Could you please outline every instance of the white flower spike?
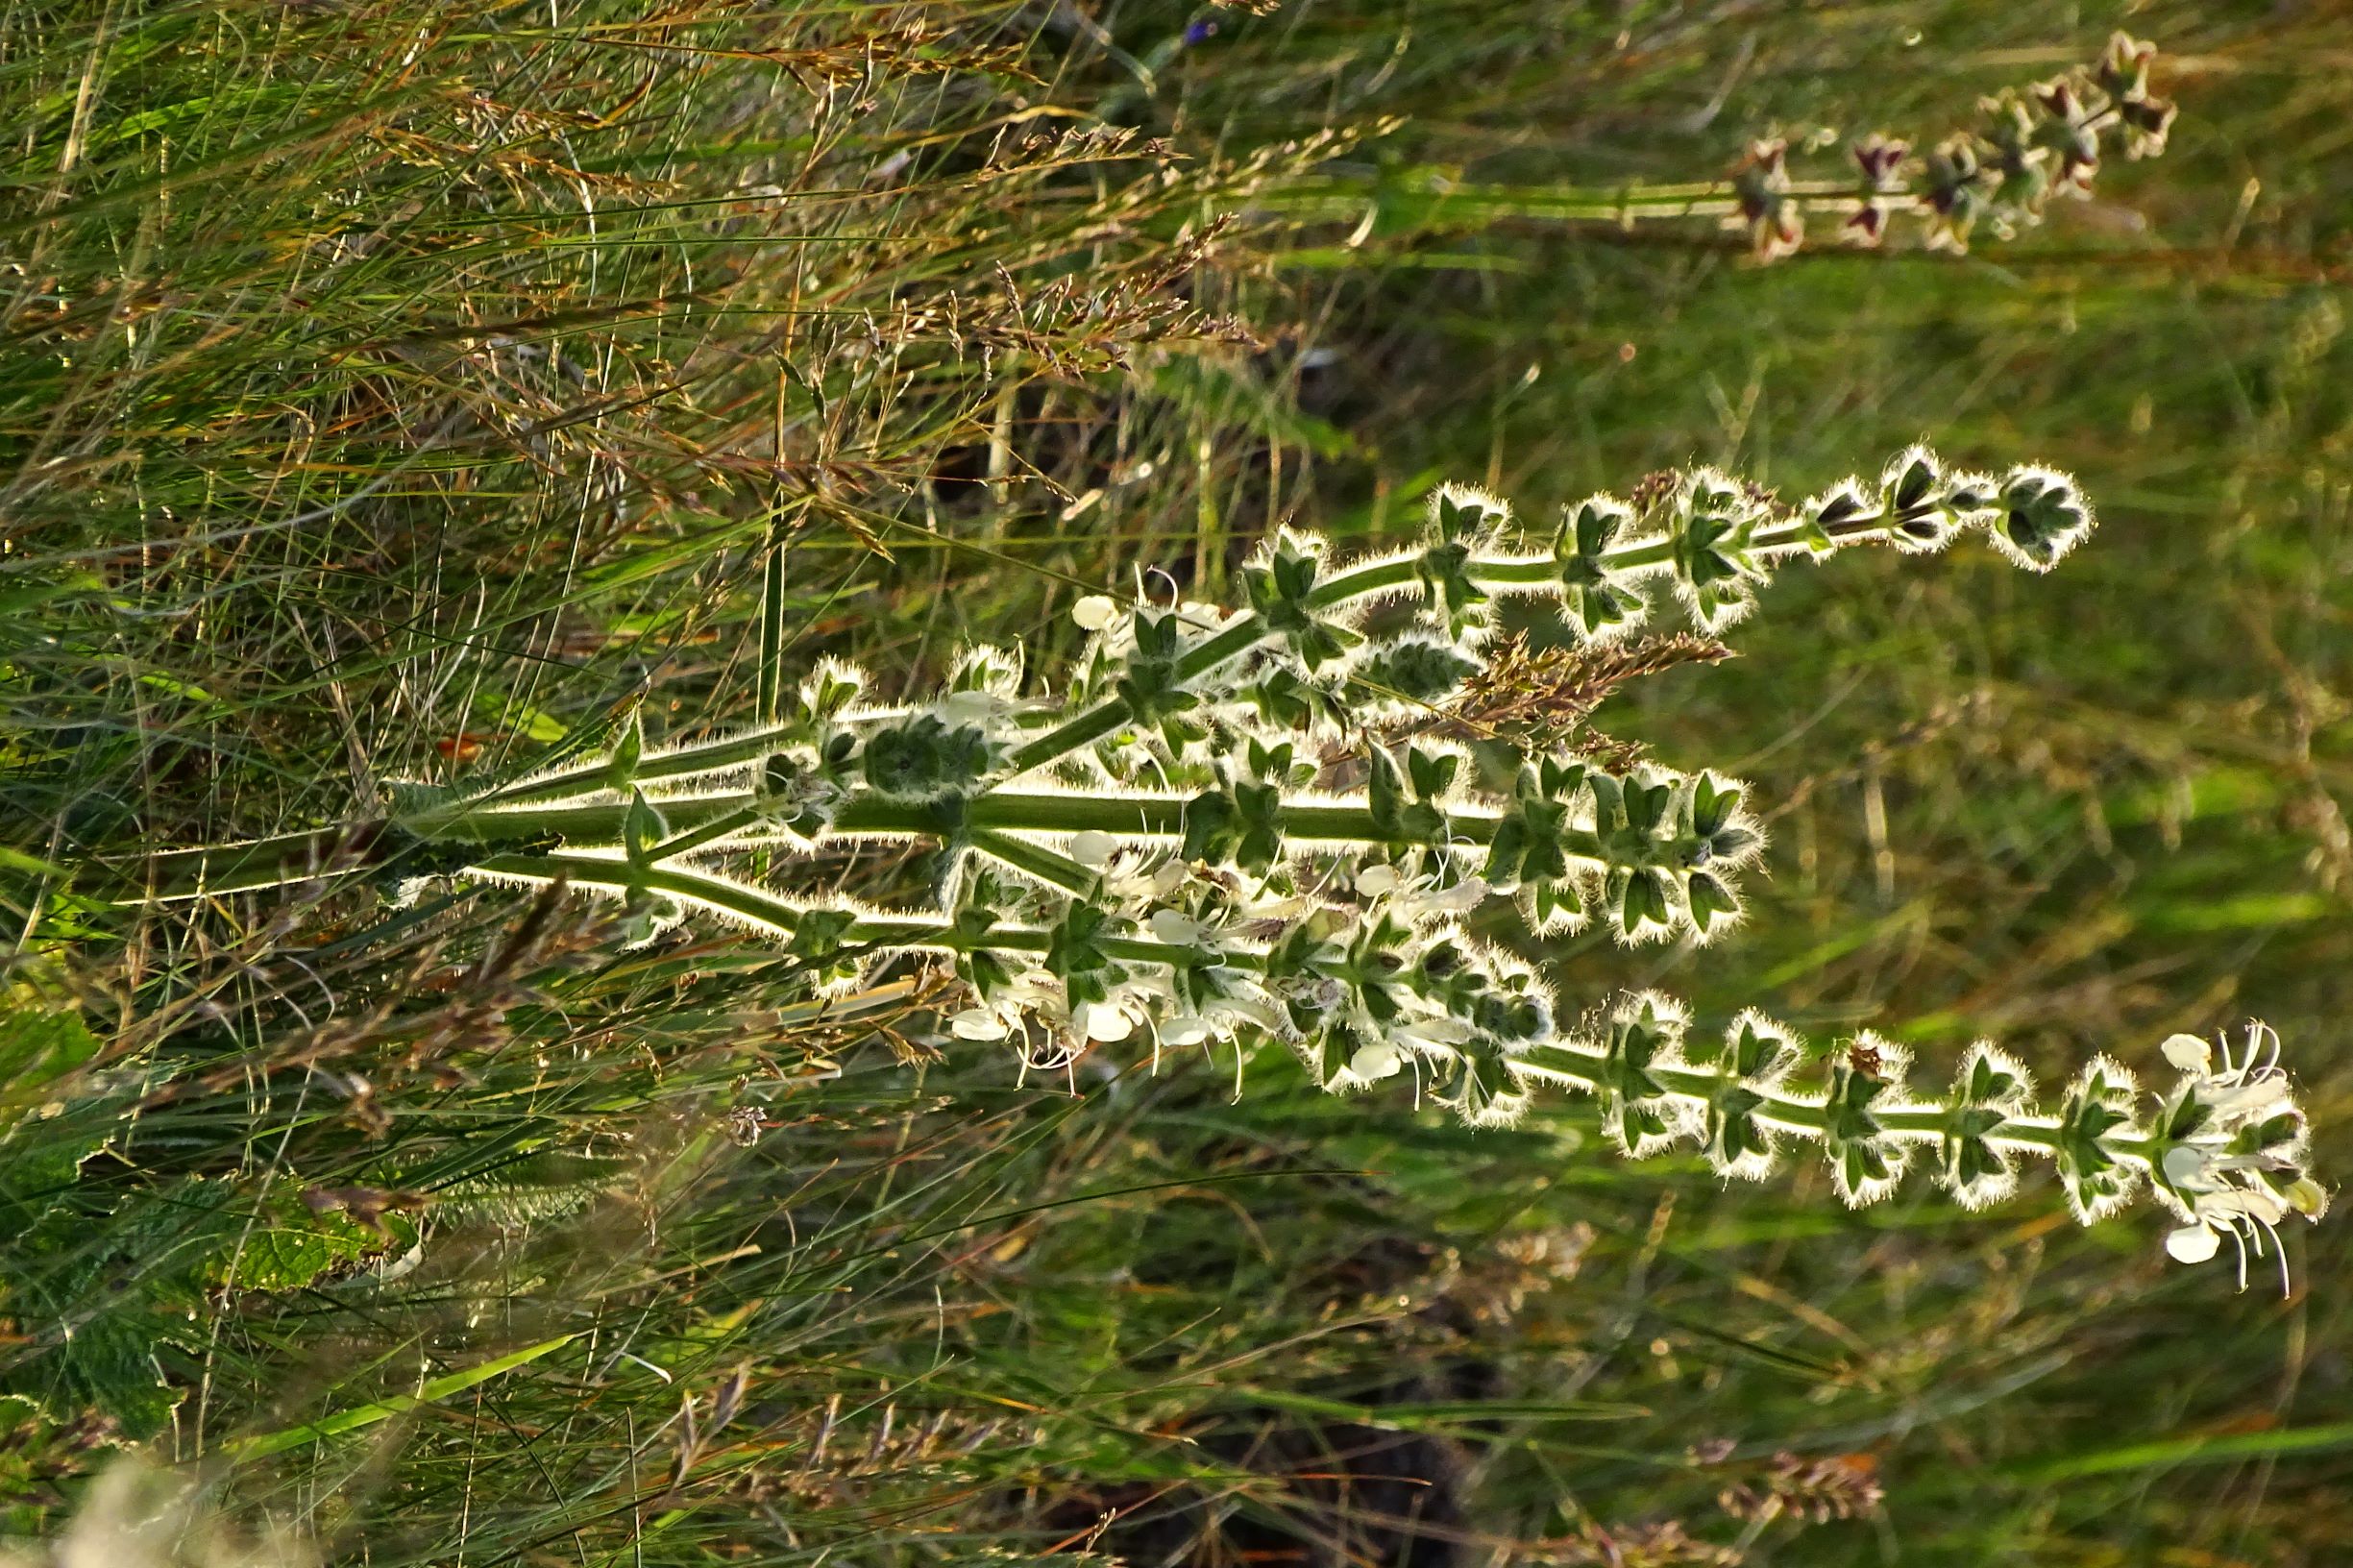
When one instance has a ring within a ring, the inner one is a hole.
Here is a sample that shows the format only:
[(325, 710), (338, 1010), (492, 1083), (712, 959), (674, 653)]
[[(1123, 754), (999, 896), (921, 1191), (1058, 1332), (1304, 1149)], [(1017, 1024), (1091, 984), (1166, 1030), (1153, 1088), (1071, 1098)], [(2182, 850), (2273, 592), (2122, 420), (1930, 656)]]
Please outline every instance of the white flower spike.
[[(1765, 847), (1750, 788), (1714, 771), (1611, 765), (1564, 746), (1530, 744), (1512, 763), (1428, 734), (1433, 716), (1477, 731), (1520, 698), (1489, 658), (1499, 601), (1555, 616), (1558, 637), (1590, 651), (1678, 599), (1700, 628), (1726, 628), (1757, 607), (1780, 569), (1868, 544), (1928, 554), (1974, 534), (2027, 570), (2049, 571), (2091, 531), (2092, 512), (2071, 478), (2038, 466), (1981, 476), (1910, 446), (1877, 471), (1784, 502), (1776, 490), (1697, 465), (1645, 483), (1633, 498), (1590, 497), (1532, 538), (1499, 499), (1462, 486), (1438, 489), (1412, 542), (1353, 559), (1315, 533), (1284, 527), (1240, 567), (1242, 600), (1229, 609), (1189, 602), (1165, 572), (1144, 575), (1132, 602), (1090, 593), (1070, 612), (1089, 638), (1060, 698), (1024, 694), (1025, 660), (1008, 649), (968, 647), (926, 699), (870, 706), (863, 671), (821, 663), (792, 716), (678, 747), (649, 747), (634, 723), (603, 754), (459, 798), (420, 796), (383, 841), (426, 845), (479, 881), (571, 888), (621, 902), (629, 935), (659, 943), (673, 918), (709, 919), (780, 949), (817, 998), (853, 1000), (884, 965), (949, 965), (973, 994), (941, 1024), (950, 1040), (1010, 1046), (1025, 1069), (1067, 1069), (1089, 1053), (1234, 1046), (1235, 1071), (1270, 1041), (1294, 1053), (1314, 1084), (1339, 1093), (1405, 1081), (1473, 1127), (1505, 1126), (1552, 1090), (1592, 1093), (1610, 1142), (1631, 1159), (1691, 1149), (1727, 1179), (1764, 1178), (1810, 1142), (1829, 1161), (1832, 1189), (1855, 1207), (1882, 1201), (1922, 1170), (1970, 1210), (2005, 1201), (2036, 1161), (2050, 1162), (2070, 1210), (2088, 1225), (2149, 1192), (2175, 1216), (2166, 1250), (2179, 1260), (2277, 1258), (2287, 1216), (2319, 1217), (2328, 1195), (2306, 1169), (2310, 1135), (2270, 1030), (2255, 1025), (2235, 1047), (2177, 1035), (2158, 1048), (2176, 1081), (2150, 1104), (2122, 1066), (2099, 1056), (2041, 1103), (2022, 1064), (1988, 1041), (1970, 1046), (1949, 1090), (1923, 1091), (1900, 1044), (1865, 1032), (1818, 1053), (1753, 1009), (1717, 1032), (1655, 992), (1603, 999), (1585, 1023), (1564, 1020), (1548, 981), (1506, 946), (1585, 929), (1606, 942), (1701, 946), (1742, 919), (1741, 878)], [(934, 845), (930, 901), (886, 911), (770, 886), (818, 852)]]

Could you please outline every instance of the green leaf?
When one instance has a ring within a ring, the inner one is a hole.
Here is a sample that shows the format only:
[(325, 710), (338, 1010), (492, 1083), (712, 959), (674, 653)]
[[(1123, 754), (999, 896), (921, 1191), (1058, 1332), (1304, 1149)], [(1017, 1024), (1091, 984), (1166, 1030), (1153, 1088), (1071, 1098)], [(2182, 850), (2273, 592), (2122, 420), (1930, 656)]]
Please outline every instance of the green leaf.
[(1939, 476), (1934, 461), (1924, 453), (1916, 453), (1894, 480), (1890, 494), (1893, 508), (1898, 511), (1909, 511), (1927, 502), (1936, 491)]
[(630, 788), (636, 777), (644, 747), (644, 734), (641, 712), (633, 711), (624, 724), (606, 767), (606, 786), (616, 791)]
[(1646, 923), (1666, 924), (1669, 917), (1665, 886), (1657, 872), (1647, 870), (1632, 871), (1627, 880), (1621, 914), (1622, 929), (1630, 936)]
[(200, 1274), (209, 1286), (242, 1290), (284, 1292), (305, 1288), (333, 1270), (388, 1248), (401, 1251), (415, 1240), (415, 1229), (403, 1215), (385, 1215), (386, 1234), (380, 1235), (342, 1213), (328, 1213), (292, 1222), (268, 1225), (232, 1237), (203, 1263)]
[(37, 1102), (50, 1086), (92, 1059), (101, 1043), (86, 1027), (77, 1013), (13, 1008), (0, 1014), (0, 1110), (18, 1109)]
[(625, 815), (623, 827), (625, 851), (631, 865), (644, 866), (650, 862), (652, 850), (669, 837), (669, 829), (662, 816), (640, 792), (633, 792), (631, 802)]
[(223, 1448), (236, 1460), (248, 1460), (281, 1453), (371, 1425), (464, 1391), (540, 1359), (582, 1336), (578, 1332), (545, 1340), (480, 1364), (427, 1382), (416, 1395), (398, 1395), (345, 1410), (311, 1423), (226, 1443)]
[(159, 1373), (155, 1354), (159, 1346), (156, 1315), (148, 1311), (102, 1311), (77, 1326), (73, 1336), (50, 1359), (68, 1400), (92, 1405), (118, 1421), (128, 1435), (144, 1438), (164, 1425), (186, 1391), (170, 1386)]
[(1737, 901), (1723, 882), (1707, 872), (1692, 874), (1687, 884), (1689, 905), (1694, 925), (1703, 933), (1708, 931), (1716, 920), (1736, 912)]
[(1714, 780), (1703, 773), (1694, 786), (1692, 827), (1696, 836), (1711, 840), (1724, 828), (1742, 800), (1743, 793), (1739, 788), (1719, 789)]

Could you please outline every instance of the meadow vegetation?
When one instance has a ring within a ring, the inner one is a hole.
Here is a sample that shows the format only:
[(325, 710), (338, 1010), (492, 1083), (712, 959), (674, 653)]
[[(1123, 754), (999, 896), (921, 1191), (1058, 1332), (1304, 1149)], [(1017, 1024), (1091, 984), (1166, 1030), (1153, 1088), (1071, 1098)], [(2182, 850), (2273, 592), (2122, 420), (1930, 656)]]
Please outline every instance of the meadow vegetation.
[[(2350, 30), (2329, 8), (1377, 4), (794, 5), (772, 0), (12, 0), (0, 27), (0, 1552), (29, 1562), (489, 1563), (2335, 1564), (2353, 1553), (2346, 1228), (2294, 1224), (2249, 1273), (2169, 1262), (2148, 1214), (2079, 1227), (2080, 1181), (1882, 1183), (1866, 1159), (1761, 1165), (1690, 1093), (1645, 1109), (1627, 1041), (1688, 1012), (1693, 1041), (1760, 1026), (1839, 1086), (1979, 1063), (2059, 1090), (2103, 1052), (2158, 1090), (2214, 1075), (2182, 1041), (2267, 1019), (2288, 1045), (2321, 1188), (2346, 1155), (2353, 423)], [(1206, 993), (1179, 962), (1299, 860), (1278, 842), (1314, 824), (1421, 983), (1402, 1004), (1301, 957), (1316, 985)], [(1933, 153), (1992, 96), (2077, 131), (2098, 111), (2034, 97), (2126, 28), (2159, 51), (2075, 80), (2119, 101), (2096, 180), (2059, 144), (1964, 236), (1927, 164), (1845, 166), (1875, 131)], [(1001, 770), (1098, 703), (1125, 703), (1101, 764), (1019, 801)], [(1400, 559), (1424, 628), (1309, 603), (1328, 558)], [(679, 756), (778, 726), (687, 807)], [(1942, 553), (1824, 548), (1927, 508)], [(1213, 692), (1183, 638), (1273, 628)], [(1687, 626), (1608, 621), (1650, 576), (1680, 581)], [(1072, 920), (1124, 876), (1136, 929), (1073, 944)], [(1450, 809), (1487, 823), (1477, 862), (1414, 849)], [(2064, 499), (1978, 497), (1956, 476), (2056, 473)], [(1925, 439), (1946, 458), (1928, 503), (1878, 459)], [(1841, 236), (1855, 196), (1887, 206), (1881, 245)], [(1622, 536), (1574, 527), (1594, 495), (1627, 496)], [(1412, 1051), (1363, 1035), (1394, 1004), (1421, 1020)], [(1500, 741), (1588, 769), (1513, 775)], [(1494, 563), (1544, 558), (1541, 603)]]

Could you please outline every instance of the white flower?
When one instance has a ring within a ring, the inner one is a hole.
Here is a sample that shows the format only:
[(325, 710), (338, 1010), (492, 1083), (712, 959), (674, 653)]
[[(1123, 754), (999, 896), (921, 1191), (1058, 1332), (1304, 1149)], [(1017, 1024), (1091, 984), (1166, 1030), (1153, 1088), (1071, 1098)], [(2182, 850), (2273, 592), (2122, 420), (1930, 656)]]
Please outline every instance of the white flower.
[[(2156, 1164), (2156, 1191), (2187, 1222), (2167, 1237), (2167, 1252), (2177, 1261), (2195, 1263), (2216, 1257), (2225, 1233), (2238, 1244), (2241, 1288), (2245, 1286), (2248, 1256), (2281, 1252), (2276, 1225), (2292, 1212), (2316, 1219), (2326, 1207), (2326, 1193), (2301, 1169), (2304, 1137), (2298, 1108), (2280, 1062), (2279, 1038), (2267, 1025), (2252, 1023), (2238, 1052), (2224, 1039), (2218, 1053), (2204, 1041), (2187, 1034), (2171, 1036), (2160, 1049), (2181, 1077), (2157, 1122), (2160, 1129), (2177, 1129)], [(2279, 1256), (2284, 1292), (2288, 1287), (2285, 1258)]]
[(1385, 899), (1392, 914), (1410, 926), (1464, 915), (1490, 896), (1494, 889), (1484, 878), (1471, 875), (1443, 886), (1434, 874), (1407, 877), (1390, 865), (1377, 864), (1364, 868), (1355, 878), (1356, 891), (1369, 899)]
[[(1115, 856), (1102, 873), (1104, 892), (1116, 903), (1124, 907), (1138, 907), (1167, 896), (1174, 890), (1168, 886), (1168, 863), (1154, 864), (1147, 852), (1128, 851)], [(1181, 879), (1182, 869), (1180, 865), (1177, 870)]]
[(2211, 1070), (2212, 1049), (2201, 1038), (2184, 1033), (2177, 1033), (2168, 1038), (2161, 1046), (2161, 1052), (2171, 1066), (2183, 1072), (2204, 1074)]
[(1158, 1037), (1164, 1044), (1180, 1047), (1201, 1044), (1219, 1036), (1218, 1026), (1209, 1018), (1198, 1015), (1179, 1015), (1162, 1021), (1158, 1027)]
[(2168, 1234), (2165, 1250), (2177, 1262), (2194, 1264), (2209, 1261), (2219, 1251), (2219, 1236), (2210, 1225), (2202, 1222), (2179, 1228)]
[(2196, 1197), (2193, 1222), (2169, 1233), (2165, 1243), (2168, 1254), (2180, 1262), (2193, 1263), (2207, 1262), (2218, 1253), (2222, 1234), (2228, 1234), (2237, 1245), (2239, 1287), (2246, 1288), (2249, 1252), (2258, 1257), (2266, 1255), (2266, 1242), (2279, 1264), (2283, 1295), (2291, 1293), (2292, 1286), (2277, 1224), (2289, 1213), (2287, 1205), (2266, 1188), (2217, 1190)]
[(958, 1039), (980, 1041), (996, 1041), (1008, 1038), (1013, 1026), (998, 1009), (988, 1007), (975, 1007), (958, 1012), (949, 1018), (951, 1033)]
[(1179, 1047), (1233, 1041), (1244, 1026), (1254, 1026), (1269, 1033), (1279, 1032), (1281, 1020), (1272, 1008), (1246, 995), (1237, 994), (1205, 1000), (1198, 1012), (1177, 1014), (1160, 1021), (1155, 1030), (1160, 1043)]
[(1032, 970), (1014, 977), (998, 989), (993, 996), (948, 1017), (949, 1032), (957, 1039), (977, 1041), (1000, 1041), (1018, 1037), (1026, 1041), (1034, 1015), (1054, 1013), (1060, 1007), (1061, 984), (1044, 970)]
[(1096, 594), (1081, 598), (1073, 606), (1072, 618), (1080, 627), (1091, 632), (1100, 632), (1109, 628), (1121, 618), (1123, 611), (1118, 601), (1106, 595)]
[(1441, 1015), (1425, 1018), (1392, 1020), (1380, 1035), (1358, 1047), (1342, 1069), (1347, 1080), (1366, 1088), (1396, 1075), (1413, 1062), (1440, 1062), (1457, 1056), (1456, 1048), (1471, 1041), (1471, 1031), (1458, 1020)]
[(1156, 941), (1174, 946), (1189, 946), (1198, 943), (1206, 928), (1198, 921), (1174, 909), (1160, 909), (1152, 915), (1147, 922)]
[(1492, 893), (1491, 885), (1482, 877), (1471, 876), (1447, 887), (1410, 888), (1395, 899), (1396, 907), (1409, 921), (1429, 917), (1454, 916), (1467, 913), (1487, 898)]
[(2219, 1072), (2214, 1068), (2214, 1052), (2202, 1039), (2181, 1033), (2169, 1038), (2161, 1048), (2168, 1061), (2190, 1081), (2184, 1087), (2213, 1110), (2216, 1124), (2232, 1132), (2295, 1109), (2286, 1074), (2279, 1066), (2280, 1047), (2277, 1034), (2266, 1024), (2249, 1023), (2243, 1055), (2235, 1058), (2225, 1039)]
[(1000, 722), (1016, 706), (1010, 698), (983, 690), (969, 690), (944, 695), (935, 705), (935, 710), (943, 722), (951, 727), (988, 727)]
[(2217, 1067), (2215, 1050), (2199, 1038), (2183, 1034), (2169, 1037), (2160, 1049), (2181, 1077), (2157, 1124), (2164, 1129), (2181, 1128), (2159, 1161), (2159, 1190), (2185, 1218), (2194, 1218), (2200, 1195), (2227, 1189), (2260, 1188), (2276, 1198), (2265, 1172), (2295, 1172), (2302, 1142), (2300, 1128), (2284, 1139), (2272, 1132), (2270, 1147), (2253, 1148), (2242, 1135), (2264, 1129), (2283, 1117), (2296, 1118), (2297, 1108), (2289, 1080), (2279, 1065), (2279, 1038), (2267, 1025), (2249, 1024), (2243, 1051), (2234, 1053), (2225, 1039)]
[(1439, 1058), (1469, 1042), (1474, 1034), (1467, 1024), (1450, 1016), (1434, 1015), (1425, 1018), (1399, 1021), (1390, 1026), (1386, 1038), (1398, 1047), (1419, 1057)]
[(1073, 836), (1069, 845), (1070, 857), (1086, 868), (1099, 871), (1109, 865), (1117, 848), (1116, 841), (1110, 834), (1091, 829), (1082, 831)]
[(1084, 1040), (1094, 1042), (1115, 1043), (1129, 1039), (1142, 1018), (1142, 1010), (1134, 1000), (1115, 996), (1101, 1002), (1084, 1004), (1076, 1011), (1073, 1021), (1077, 1034)]
[(1101, 893), (1115, 905), (1127, 910), (1172, 897), (1187, 878), (1185, 864), (1162, 851), (1122, 846), (1114, 835), (1091, 828), (1072, 835), (1066, 848), (1069, 858), (1098, 876)]

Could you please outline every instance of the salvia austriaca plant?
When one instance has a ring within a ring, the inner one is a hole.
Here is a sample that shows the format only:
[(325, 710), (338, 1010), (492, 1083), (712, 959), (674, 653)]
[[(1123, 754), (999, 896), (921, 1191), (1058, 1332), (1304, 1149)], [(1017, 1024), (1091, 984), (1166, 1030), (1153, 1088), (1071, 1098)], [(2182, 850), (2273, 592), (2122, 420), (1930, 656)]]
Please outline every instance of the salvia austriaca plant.
[(2177, 107), (2148, 89), (2155, 46), (2118, 33), (2099, 61), (2027, 87), (2008, 89), (1979, 102), (1985, 128), (1954, 132), (1914, 159), (1910, 143), (1876, 133), (1851, 145), (1860, 184), (1845, 189), (1831, 183), (1799, 187), (1787, 168), (1788, 143), (1778, 138), (1756, 141), (1731, 176), (1736, 207), (1726, 222), (1748, 232), (1759, 257), (1771, 260), (1801, 249), (1805, 233), (1803, 204), (1808, 198), (1841, 200), (1851, 207), (1841, 232), (1851, 242), (1875, 246), (1885, 238), (1894, 214), (1920, 214), (1927, 246), (1963, 252), (1980, 220), (2004, 238), (2041, 220), (2049, 197), (2088, 197), (2101, 160), (2103, 136), (2117, 132), (2127, 159), (2155, 158), (2165, 150)]
[[(1922, 144), (1878, 131), (1853, 140), (1823, 128), (1796, 140), (1777, 135), (1752, 139), (1726, 180), (1617, 187), (1500, 185), (1464, 181), (1458, 170), (1434, 166), (1389, 168), (1368, 173), (1327, 167), (1258, 193), (1252, 205), (1259, 210), (1356, 226), (1352, 245), (1372, 234), (1440, 231), (1478, 232), (1503, 217), (1617, 225), (1711, 218), (1746, 236), (1757, 259), (1775, 262), (1804, 248), (1809, 212), (1825, 208), (1846, 212), (1838, 234), (1851, 246), (1879, 247), (1911, 217), (1928, 249), (1964, 253), (1981, 230), (2004, 240), (2042, 221), (2051, 198), (2089, 198), (2108, 146), (2120, 146), (2128, 160), (2163, 156), (2177, 108), (2149, 89), (2156, 46), (2119, 33), (2096, 62), (1979, 99), (1980, 125)], [(1846, 139), (1854, 172), (1836, 178), (1803, 178), (1792, 168)]]
[[(1866, 1032), (1822, 1054), (1755, 1010), (1704, 1036), (1674, 998), (1642, 991), (1570, 1019), (1533, 967), (1473, 929), (1550, 933), (1596, 922), (1624, 943), (1713, 941), (1741, 917), (1740, 877), (1764, 844), (1739, 781), (1640, 764), (1614, 771), (1565, 747), (1525, 756), (1492, 788), (1468, 750), (1441, 741), (1378, 739), (1398, 721), (1439, 711), (1483, 670), (1506, 600), (1554, 610), (1573, 643), (1604, 644), (1644, 624), (1663, 583), (1703, 633), (1736, 623), (1778, 566), (1873, 543), (1925, 553), (1973, 530), (2019, 567), (2047, 572), (2087, 535), (2094, 520), (2073, 480), (2032, 465), (1998, 478), (1954, 471), (1914, 446), (1873, 479), (1848, 478), (1795, 506), (1707, 467), (1648, 480), (1632, 502), (1597, 494), (1532, 537), (1483, 491), (1442, 488), (1411, 547), (1343, 560), (1313, 534), (1284, 529), (1244, 567), (1247, 607), (1090, 595), (1073, 611), (1091, 639), (1059, 698), (1029, 688), (1017, 649), (969, 648), (926, 700), (877, 703), (859, 669), (822, 662), (788, 700), (779, 681), (781, 552), (772, 552), (757, 723), (737, 733), (653, 748), (632, 719), (610, 748), (471, 793), (396, 786), (390, 818), (344, 833), (163, 855), (147, 864), (144, 902), (317, 876), (332, 852), (419, 875), (579, 889), (619, 900), (639, 942), (691, 917), (740, 926), (788, 953), (821, 992), (846, 995), (893, 962), (951, 966), (970, 995), (946, 1027), (958, 1041), (1010, 1042), (1031, 1067), (1063, 1067), (1097, 1046), (1248, 1050), (1280, 1040), (1334, 1092), (1407, 1078), (1473, 1125), (1505, 1124), (1552, 1089), (1594, 1094), (1608, 1139), (1632, 1159), (1693, 1146), (1725, 1177), (1764, 1178), (1800, 1143), (1818, 1143), (1847, 1202), (1873, 1203), (1920, 1164), (1971, 1209), (2001, 1199), (2030, 1160), (2051, 1161), (2074, 1215), (2088, 1224), (2122, 1208), (2143, 1186), (2180, 1219), (2167, 1245), (2179, 1260), (2278, 1251), (2277, 1223), (2326, 1205), (2305, 1166), (2307, 1128), (2263, 1025), (2236, 1051), (2175, 1036), (2162, 1047), (2178, 1080), (2145, 1112), (2132, 1073), (2103, 1055), (2043, 1101), (2019, 1059), (1989, 1042), (1971, 1046), (1941, 1093), (1913, 1086), (1904, 1048)], [(901, 909), (781, 889), (807, 851), (880, 841), (934, 845), (932, 898)]]

